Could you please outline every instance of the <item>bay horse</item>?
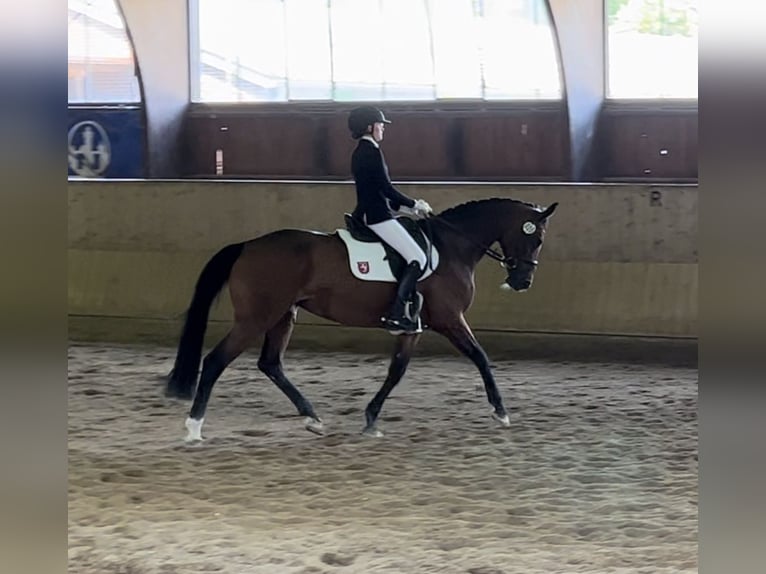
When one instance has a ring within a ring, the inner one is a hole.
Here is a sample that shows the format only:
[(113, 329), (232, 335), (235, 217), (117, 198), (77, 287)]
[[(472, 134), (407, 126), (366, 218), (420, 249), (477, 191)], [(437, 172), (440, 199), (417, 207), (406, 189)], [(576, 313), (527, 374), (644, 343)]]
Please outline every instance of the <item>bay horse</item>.
[[(212, 388), (226, 367), (245, 350), (263, 336), (258, 368), (290, 399), (310, 431), (323, 434), (323, 424), (312, 405), (284, 374), (282, 360), (295, 324), (298, 308), (347, 326), (378, 327), (395, 294), (396, 283), (363, 281), (352, 276), (346, 247), (336, 232), (332, 234), (296, 229), (281, 229), (247, 241), (225, 246), (208, 261), (201, 272), (183, 326), (173, 369), (167, 379), (165, 396), (194, 400), (186, 421), (187, 441), (202, 440), (201, 429)], [(422, 227), (428, 226), (434, 246), (439, 250), (439, 263), (434, 271), (417, 285), (424, 299), (420, 316), (424, 325), (447, 338), (458, 350), (475, 364), (481, 375), (493, 418), (505, 427), (511, 425), (485, 352), (477, 341), (464, 316), (474, 299), (474, 268), (485, 254), (499, 261), (508, 273), (503, 287), (522, 292), (531, 287), (548, 220), (558, 206), (555, 202), (547, 208), (507, 198), (492, 198), (463, 203), (417, 223)], [(404, 374), (420, 334), (398, 334), (387, 376), (382, 386), (365, 409), (366, 425), (362, 433), (383, 436), (375, 424), (384, 402)], [(211, 304), (228, 282), (234, 317), (232, 329), (205, 357), (199, 374), (204, 336)], [(499, 242), (501, 254), (490, 247)]]

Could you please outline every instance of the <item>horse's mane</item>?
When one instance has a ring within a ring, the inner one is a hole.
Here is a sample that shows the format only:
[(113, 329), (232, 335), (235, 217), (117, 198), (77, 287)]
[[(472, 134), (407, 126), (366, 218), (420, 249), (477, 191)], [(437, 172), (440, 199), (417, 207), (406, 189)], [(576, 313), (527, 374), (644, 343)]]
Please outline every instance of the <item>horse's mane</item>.
[(473, 200), (451, 207), (438, 214), (439, 216), (449, 220), (459, 219), (465, 215), (466, 211), (470, 210), (481, 205), (495, 206), (502, 204), (513, 203), (526, 206), (539, 211), (542, 208), (538, 205), (531, 203), (509, 198), (484, 198), (486, 199)]

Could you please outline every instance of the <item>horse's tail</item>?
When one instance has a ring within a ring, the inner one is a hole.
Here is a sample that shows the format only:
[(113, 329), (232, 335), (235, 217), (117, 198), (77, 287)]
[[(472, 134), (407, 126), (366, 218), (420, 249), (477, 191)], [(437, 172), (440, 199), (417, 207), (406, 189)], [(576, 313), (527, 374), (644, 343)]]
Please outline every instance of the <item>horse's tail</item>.
[(194, 294), (186, 314), (185, 321), (181, 335), (174, 366), (168, 377), (166, 389), (166, 396), (190, 399), (193, 395), (197, 380), (205, 332), (207, 325), (210, 307), (228, 280), (233, 266), (243, 250), (244, 242), (226, 246), (218, 252), (207, 262), (197, 281)]

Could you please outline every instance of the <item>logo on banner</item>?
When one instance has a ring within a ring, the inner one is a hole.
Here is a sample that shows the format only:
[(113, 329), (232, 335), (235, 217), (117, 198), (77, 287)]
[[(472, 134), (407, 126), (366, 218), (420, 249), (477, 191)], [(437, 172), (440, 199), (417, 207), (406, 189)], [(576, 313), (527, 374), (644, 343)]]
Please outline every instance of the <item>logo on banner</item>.
[(83, 177), (96, 177), (102, 175), (109, 166), (111, 158), (111, 147), (107, 133), (97, 122), (88, 120), (77, 123), (68, 131), (68, 160), (70, 169), (76, 174)]
[(369, 273), (369, 262), (365, 261), (361, 262), (357, 262), (357, 267), (358, 269), (361, 274), (365, 274)]

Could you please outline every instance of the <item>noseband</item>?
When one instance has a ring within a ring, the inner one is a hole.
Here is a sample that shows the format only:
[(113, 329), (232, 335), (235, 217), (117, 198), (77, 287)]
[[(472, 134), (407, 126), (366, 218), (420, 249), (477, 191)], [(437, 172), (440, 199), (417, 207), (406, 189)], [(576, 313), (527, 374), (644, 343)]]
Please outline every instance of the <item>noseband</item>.
[(538, 261), (524, 258), (508, 257), (503, 257), (495, 252), (489, 253), (489, 249), (485, 252), (494, 259), (498, 260), (501, 264), (509, 273), (517, 269), (520, 263), (525, 264), (534, 269), (538, 264)]

